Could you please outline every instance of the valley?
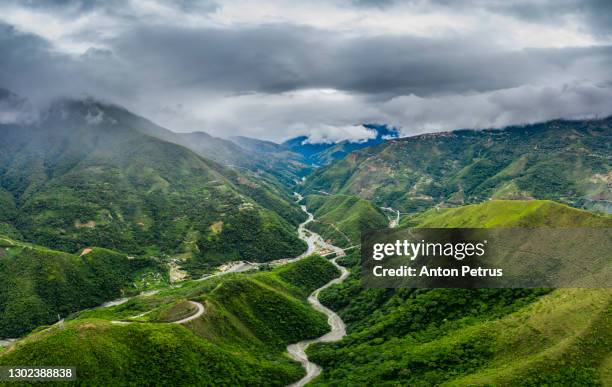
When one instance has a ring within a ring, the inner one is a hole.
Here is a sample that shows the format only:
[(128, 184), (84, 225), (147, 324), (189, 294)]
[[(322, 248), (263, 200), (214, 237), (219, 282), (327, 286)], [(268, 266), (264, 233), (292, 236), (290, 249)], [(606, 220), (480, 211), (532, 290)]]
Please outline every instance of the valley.
[[(320, 235), (306, 229), (306, 225), (314, 220), (313, 214), (308, 211), (305, 205), (301, 205), (302, 210), (308, 215), (307, 220), (298, 226), (298, 236), (307, 243), (308, 247), (306, 251), (297, 257), (277, 260), (266, 263), (268, 267), (282, 268), (287, 265), (295, 264), (304, 259), (314, 259), (322, 255), (334, 255), (330, 262), (341, 275), (331, 280), (313, 291), (308, 297), (308, 303), (317, 311), (327, 316), (327, 322), (332, 330), (318, 338), (305, 340), (287, 346), (288, 353), (295, 360), (301, 363), (306, 371), (306, 375), (293, 385), (302, 386), (318, 375), (321, 371), (320, 367), (309, 361), (305, 351), (311, 343), (338, 341), (345, 335), (344, 323), (339, 316), (319, 303), (318, 296), (321, 291), (332, 285), (341, 283), (349, 274), (347, 270), (335, 261), (345, 255), (344, 250), (325, 242)], [(175, 324), (188, 324), (202, 317), (206, 312), (206, 307), (200, 302), (191, 300), (185, 301), (170, 301), (166, 298), (162, 306), (130, 316), (120, 313), (121, 319), (107, 320), (112, 324), (124, 327), (135, 323), (140, 324), (165, 322)], [(87, 310), (82, 310), (72, 314), (68, 319), (70, 326), (81, 320), (100, 315), (110, 318), (120, 316), (115, 314), (105, 312), (104, 309), (117, 309), (130, 302), (134, 302), (138, 299), (155, 297), (159, 292), (173, 293), (173, 289), (181, 288), (196, 283), (218, 279), (222, 276), (256, 271), (262, 268), (262, 263), (240, 262), (235, 262), (222, 268), (217, 272), (199, 279), (173, 285), (169, 288), (161, 288), (155, 291), (145, 292), (131, 298), (124, 298), (104, 303), (101, 307)], [(15, 350), (19, 352), (21, 344), (27, 346), (32, 337), (44, 335), (53, 335), (54, 331), (60, 334), (64, 331), (64, 318), (58, 323), (46, 329), (38, 329), (37, 332), (21, 340), (10, 339), (2, 341), (1, 347), (9, 346), (7, 353)], [(160, 320), (161, 315), (172, 313), (169, 321)], [(298, 203), (303, 200), (302, 196), (296, 193)], [(5, 238), (5, 243), (15, 243)], [(310, 272), (305, 274), (310, 275), (314, 273)]]
[(544, 0), (499, 1), (395, 0), (179, 0), (0, 0), (0, 386), (162, 387), (612, 387), (612, 1)]
[[(0, 149), (0, 365), (75, 364), (82, 383), (128, 385), (152, 379), (164, 384), (291, 385), (474, 385), (541, 384), (544, 380), (580, 384), (604, 384), (608, 380), (610, 291), (604, 289), (365, 289), (360, 284), (360, 236), (369, 230), (415, 227), (489, 227), (612, 228), (609, 212), (610, 119), (572, 122), (564, 121), (500, 130), (465, 131), (400, 138), (378, 136), (368, 144), (335, 143), (315, 146), (302, 139), (278, 144), (247, 138), (224, 140), (200, 133), (176, 134), (122, 108), (89, 100), (67, 101), (56, 104), (42, 123), (24, 126), (3, 125)], [(94, 114), (105, 118), (92, 123), (87, 118)]]

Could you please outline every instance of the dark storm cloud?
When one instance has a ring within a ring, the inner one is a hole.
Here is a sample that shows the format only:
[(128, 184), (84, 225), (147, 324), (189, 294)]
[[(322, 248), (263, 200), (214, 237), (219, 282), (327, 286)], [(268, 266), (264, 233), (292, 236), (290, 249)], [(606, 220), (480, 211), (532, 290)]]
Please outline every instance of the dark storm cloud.
[(509, 14), (521, 19), (536, 23), (557, 23), (568, 17), (578, 17), (583, 19), (584, 23), (584, 28), (597, 35), (608, 36), (612, 33), (612, 1), (606, 0), (556, 0), (538, 2), (530, 1), (508, 2), (499, 2), (489, 5), (489, 9), (497, 12)]
[(12, 26), (0, 23), (0, 82), (0, 86), (29, 97), (37, 101), (45, 101), (62, 96), (81, 96), (85, 94), (106, 96), (125, 93), (130, 86), (130, 74), (122, 71), (122, 67), (109, 50), (91, 49), (81, 56), (76, 57), (56, 52), (48, 41), (34, 35), (19, 32)]
[[(328, 131), (361, 122), (385, 122), (418, 132), (466, 127), (496, 126), (562, 117), (579, 117), (612, 113), (612, 47), (605, 38), (596, 45), (579, 33), (583, 30), (600, 37), (609, 34), (610, 3), (568, 1), (511, 2), (408, 1), (337, 0), (351, 12), (365, 12), (380, 18), (406, 11), (408, 20), (431, 11), (433, 23), (460, 20), (450, 33), (406, 32), (392, 16), (382, 30), (324, 27), (328, 17), (312, 11), (310, 24), (292, 20), (297, 16), (286, 9), (271, 12), (287, 12), (291, 21), (281, 18), (271, 22), (258, 18), (257, 10), (246, 9), (244, 21), (235, 3), (228, 11), (214, 1), (159, 1), (152, 7), (142, 7), (139, 2), (68, 0), (51, 2), (14, 2), (1, 20), (12, 20), (19, 28), (0, 23), (0, 86), (32, 98), (35, 103), (61, 96), (92, 96), (120, 103), (176, 129), (242, 133), (276, 139), (325, 127)], [(568, 20), (579, 17), (581, 30), (571, 32), (568, 45), (562, 37), (548, 45), (550, 33), (538, 41), (540, 48), (529, 48), (531, 40), (523, 44), (519, 26), (556, 26), (560, 33)], [(512, 21), (501, 29), (486, 23), (471, 25), (473, 18), (460, 18), (474, 10), (511, 17)], [(487, 28), (517, 34), (510, 44), (501, 44), (487, 34)], [(36, 25), (45, 14), (54, 18), (48, 27)], [(210, 22), (209, 16), (223, 10), (231, 13)], [(24, 116), (5, 113), (5, 121)], [(24, 18), (23, 9), (34, 10), (32, 15)], [(438, 18), (441, 9), (452, 19)], [(572, 47), (575, 41), (583, 43), (581, 47)]]
[(274, 93), (306, 88), (328, 88), (368, 94), (383, 94), (389, 96), (408, 94), (425, 95), (448, 93), (480, 92), (513, 87), (546, 79), (562, 79), (570, 72), (572, 76), (588, 76), (599, 81), (608, 76), (612, 57), (612, 47), (597, 47), (573, 49), (536, 49), (512, 51), (500, 51), (477, 41), (462, 39), (436, 39), (390, 36), (350, 38), (332, 36), (329, 32), (301, 27), (279, 25), (237, 30), (215, 29), (146, 28), (130, 32), (113, 43), (115, 53), (144, 71), (150, 70), (155, 81), (174, 83), (179, 86), (208, 88), (233, 92), (255, 92)]

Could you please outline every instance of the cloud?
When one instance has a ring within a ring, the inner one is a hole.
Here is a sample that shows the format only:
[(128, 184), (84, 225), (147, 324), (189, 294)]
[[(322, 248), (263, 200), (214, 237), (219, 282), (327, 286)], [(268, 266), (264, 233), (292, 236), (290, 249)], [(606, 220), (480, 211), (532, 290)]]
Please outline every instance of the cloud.
[(7, 90), (0, 88), (0, 124), (16, 124), (31, 123), (36, 121), (38, 117), (37, 111), (31, 105), (27, 100)]
[(277, 140), (308, 133), (319, 141), (343, 138), (357, 140), (368, 133), (352, 125), (364, 122), (381, 122), (401, 127), (406, 134), (463, 127), (490, 127), (562, 117), (578, 117), (610, 114), (612, 75), (612, 43), (609, 39), (609, 3), (594, 1), (578, 2), (569, 0), (528, 2), (480, 1), (385, 1), (381, 2), (342, 0), (301, 3), (273, 0), (255, 4), (236, 1), (142, 1), (114, 2), (65, 0), (52, 2), (4, 2), (0, 8), (0, 86), (26, 96), (38, 107), (59, 96), (91, 96), (119, 103), (172, 129), (185, 131), (204, 130), (221, 137), (239, 134)]
[(421, 133), (452, 130), (459, 128), (500, 128), (510, 125), (547, 121), (561, 117), (571, 119), (598, 118), (612, 115), (612, 86), (608, 84), (599, 86), (586, 83), (573, 83), (556, 86), (546, 86), (542, 87), (524, 86), (468, 96), (448, 96), (437, 98), (421, 98), (413, 95), (394, 98), (381, 106), (381, 110), (392, 123), (395, 119), (405, 135)]
[(367, 140), (376, 138), (377, 134), (375, 130), (367, 128), (362, 125), (342, 126), (337, 126), (323, 125), (321, 126), (310, 130), (306, 129), (308, 135), (308, 139), (304, 141), (304, 143), (313, 144), (325, 143), (326, 144), (339, 142), (345, 140), (354, 143), (366, 142)]

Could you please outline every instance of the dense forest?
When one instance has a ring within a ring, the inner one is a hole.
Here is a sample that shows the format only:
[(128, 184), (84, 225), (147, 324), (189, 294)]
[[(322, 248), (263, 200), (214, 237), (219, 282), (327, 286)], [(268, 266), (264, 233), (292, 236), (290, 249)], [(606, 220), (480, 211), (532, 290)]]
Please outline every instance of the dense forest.
[(388, 223), (386, 216), (370, 202), (356, 196), (315, 194), (309, 195), (305, 198), (305, 203), (315, 216), (315, 220), (308, 225), (308, 228), (318, 233), (338, 246), (347, 247), (361, 243), (361, 233), (370, 230), (385, 228)]
[[(135, 255), (159, 256), (178, 256), (183, 260), (192, 260), (194, 267), (209, 268), (223, 261), (242, 259), (257, 261), (270, 260), (300, 254), (306, 247), (297, 237), (294, 229), (306, 216), (293, 202), (287, 188), (263, 172), (261, 176), (252, 171), (241, 173), (204, 158), (182, 146), (145, 134), (143, 119), (119, 108), (87, 100), (58, 102), (49, 112), (44, 122), (29, 126), (3, 125), (0, 140), (0, 229), (36, 244), (68, 252), (75, 252), (85, 247), (99, 246)], [(97, 114), (103, 115), (105, 120), (93, 123), (87, 118)]]
[[(200, 133), (173, 133), (119, 107), (88, 100), (55, 103), (39, 124), (0, 124), (0, 338), (23, 337), (8, 348), (0, 347), (0, 365), (76, 365), (81, 384), (134, 385), (147, 381), (167, 385), (289, 385), (305, 375), (304, 369), (286, 355), (287, 344), (322, 336), (330, 329), (325, 315), (314, 310), (306, 299), (315, 290), (340, 275), (329, 259), (315, 255), (281, 266), (249, 264), (299, 256), (307, 247), (295, 231), (307, 216), (294, 201), (293, 190), (303, 193), (303, 202), (315, 218), (305, 226), (336, 246), (352, 248), (339, 260), (352, 274), (343, 282), (321, 292), (320, 301), (341, 316), (349, 334), (340, 341), (310, 346), (308, 357), (324, 369), (313, 385), (598, 385), (610, 381), (610, 318), (612, 293), (606, 289), (366, 289), (361, 284), (359, 246), (362, 232), (388, 227), (391, 213), (401, 214), (400, 227), (612, 227), (610, 208), (611, 120), (561, 121), (495, 130), (449, 132), (398, 139), (384, 126), (375, 127), (377, 135), (368, 143), (341, 142), (314, 146), (299, 138), (280, 144), (246, 138), (223, 140)], [(250, 270), (240, 273), (223, 273), (227, 261), (242, 261)], [(125, 296), (122, 304), (99, 308), (103, 302)], [(174, 323), (197, 313), (200, 306), (205, 311), (189, 322)], [(171, 268), (185, 274), (174, 279)]]

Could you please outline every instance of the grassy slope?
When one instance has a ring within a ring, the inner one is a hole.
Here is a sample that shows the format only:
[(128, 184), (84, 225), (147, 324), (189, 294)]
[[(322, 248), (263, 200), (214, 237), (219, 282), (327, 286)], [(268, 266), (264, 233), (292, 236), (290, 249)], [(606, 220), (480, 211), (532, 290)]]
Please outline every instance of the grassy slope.
[(470, 227), (483, 227), (487, 228), (502, 227), (553, 227), (557, 228), (572, 227), (612, 227), (612, 216), (599, 215), (546, 200), (522, 201), (494, 200), (485, 203), (438, 210), (432, 209), (415, 216), (402, 219), (402, 226), (411, 225), (422, 227), (442, 227), (447, 228)]
[[(554, 291), (521, 289), (360, 289), (358, 274), (359, 268), (355, 266), (351, 277), (343, 285), (334, 287), (322, 294), (323, 303), (336, 309), (348, 324), (349, 336), (339, 344), (317, 345), (308, 353), (326, 369), (317, 384), (352, 383), (356, 384), (423, 385), (441, 384), (456, 385), (475, 385), (608, 384), (612, 381), (605, 365), (610, 363), (612, 338), (610, 326), (612, 293), (609, 289), (559, 289)], [(414, 223), (431, 227), (512, 227), (535, 226), (566, 227), (610, 227), (610, 218), (545, 201), (529, 202), (495, 201), (479, 205), (447, 210), (438, 213), (434, 210), (412, 219)], [(500, 213), (508, 216), (508, 224), (499, 218)], [(357, 265), (358, 256), (351, 260)]]
[(0, 337), (16, 337), (38, 326), (55, 322), (58, 314), (64, 317), (68, 314), (80, 309), (98, 305), (105, 301), (120, 297), (122, 290), (131, 286), (135, 274), (138, 270), (148, 266), (152, 266), (152, 262), (142, 259), (129, 260), (124, 254), (96, 247), (89, 253), (81, 257), (17, 241), (0, 235), (0, 311)]
[(386, 227), (388, 223), (386, 216), (377, 208), (368, 201), (355, 196), (339, 195), (308, 195), (305, 200), (306, 205), (315, 214), (315, 221), (308, 225), (308, 227), (319, 233), (326, 239), (331, 239), (333, 243), (342, 246), (347, 246), (360, 243), (361, 233), (369, 229), (378, 229)]
[(326, 167), (319, 169), (309, 176), (305, 184), (306, 193), (321, 190), (333, 193), (357, 195), (384, 206), (390, 206), (405, 212), (421, 211), (444, 202), (458, 205), (482, 202), (488, 198), (509, 199), (547, 199), (582, 207), (610, 212), (611, 193), (608, 187), (612, 171), (609, 155), (612, 150), (612, 118), (602, 120), (584, 121), (558, 121), (497, 130), (471, 131), (467, 130), (417, 136), (390, 141), (385, 144), (356, 151)]
[[(150, 383), (171, 385), (285, 385), (300, 378), (304, 372), (300, 365), (290, 360), (285, 354), (285, 347), (289, 343), (321, 335), (329, 329), (325, 317), (308, 306), (306, 298), (311, 291), (338, 275), (337, 270), (325, 259), (314, 256), (269, 272), (227, 275), (200, 282), (191, 281), (181, 288), (167, 290), (151, 297), (138, 297), (120, 306), (84, 312), (67, 322), (65, 330), (54, 328), (32, 334), (0, 355), (0, 364), (72, 364), (77, 366), (80, 382), (90, 384), (145, 384)], [(205, 304), (206, 310), (203, 316), (183, 326), (157, 323), (110, 324), (108, 320), (129, 320), (129, 316), (147, 312), (152, 320), (168, 316), (171, 310), (188, 298)]]

